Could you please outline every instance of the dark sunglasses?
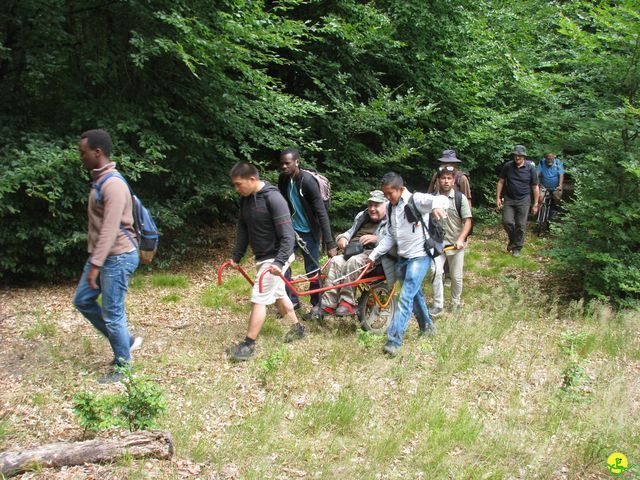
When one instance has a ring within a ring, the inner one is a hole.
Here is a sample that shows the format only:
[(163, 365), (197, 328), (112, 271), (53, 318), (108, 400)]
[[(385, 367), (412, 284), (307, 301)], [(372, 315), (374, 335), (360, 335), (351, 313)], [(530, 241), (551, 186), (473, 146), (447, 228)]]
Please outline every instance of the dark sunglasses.
[(445, 171), (450, 172), (455, 172), (455, 167), (453, 166), (448, 165), (446, 166), (441, 166), (437, 169), (441, 172)]

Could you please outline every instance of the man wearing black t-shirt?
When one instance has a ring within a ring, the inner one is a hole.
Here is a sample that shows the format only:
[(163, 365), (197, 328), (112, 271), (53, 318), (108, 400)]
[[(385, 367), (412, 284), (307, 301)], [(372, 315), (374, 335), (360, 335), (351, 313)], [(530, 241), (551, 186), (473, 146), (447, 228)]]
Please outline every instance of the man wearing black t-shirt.
[[(499, 209), (503, 209), (502, 219), (504, 228), (508, 235), (509, 239), (507, 250), (514, 256), (518, 257), (523, 246), (529, 209), (531, 209), (533, 215), (537, 214), (539, 193), (537, 171), (534, 163), (526, 159), (526, 148), (522, 145), (516, 145), (513, 151), (514, 160), (507, 162), (502, 169), (497, 186), (496, 204)], [(502, 198), (504, 193), (504, 203)]]

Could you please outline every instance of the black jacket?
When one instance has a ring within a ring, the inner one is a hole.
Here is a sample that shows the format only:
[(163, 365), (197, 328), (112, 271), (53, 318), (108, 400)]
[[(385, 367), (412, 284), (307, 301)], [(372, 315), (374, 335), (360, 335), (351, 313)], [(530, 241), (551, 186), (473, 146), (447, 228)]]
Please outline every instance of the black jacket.
[(240, 203), (240, 213), (237, 227), (236, 242), (232, 258), (238, 264), (250, 245), (257, 261), (274, 258), (273, 264), (282, 267), (294, 251), (295, 241), (295, 233), (292, 226), (290, 213), (285, 200), (274, 185), (265, 182), (265, 186), (255, 194), (248, 197), (242, 197)]
[[(295, 181), (303, 208), (310, 225), (314, 239), (319, 243), (322, 237), (327, 250), (337, 247), (331, 232), (328, 214), (316, 179), (309, 173), (301, 169)], [(279, 175), (278, 188), (281, 194), (287, 201), (290, 211), (293, 212), (293, 208), (288, 193), (290, 176), (283, 173)]]

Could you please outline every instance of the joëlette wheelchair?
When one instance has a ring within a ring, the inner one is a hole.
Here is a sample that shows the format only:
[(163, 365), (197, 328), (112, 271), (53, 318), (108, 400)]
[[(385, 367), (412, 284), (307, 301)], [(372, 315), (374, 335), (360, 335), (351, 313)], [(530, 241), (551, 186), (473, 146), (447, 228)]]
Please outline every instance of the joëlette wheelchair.
[[(326, 291), (351, 286), (356, 288), (355, 296), (358, 300), (357, 317), (362, 328), (375, 334), (383, 334), (391, 321), (396, 308), (395, 285), (390, 289), (386, 282), (385, 276), (382, 267), (378, 265), (372, 270), (366, 265), (337, 279), (333, 285), (322, 286), (326, 278), (326, 272), (331, 259), (329, 259), (319, 269), (306, 275), (299, 275), (289, 280), (281, 272), (277, 275), (283, 279), (287, 288), (299, 296), (310, 295), (316, 293), (321, 294)], [(223, 282), (222, 273), (227, 268), (233, 268), (229, 259), (220, 266), (217, 273), (219, 286)], [(315, 289), (299, 290), (300, 284), (315, 282), (320, 282), (320, 287)], [(241, 266), (237, 264), (237, 269), (253, 287), (254, 281)], [(266, 269), (258, 279), (260, 291), (262, 293), (262, 283), (265, 276), (272, 274)], [(361, 273), (352, 281), (345, 280), (357, 272)]]

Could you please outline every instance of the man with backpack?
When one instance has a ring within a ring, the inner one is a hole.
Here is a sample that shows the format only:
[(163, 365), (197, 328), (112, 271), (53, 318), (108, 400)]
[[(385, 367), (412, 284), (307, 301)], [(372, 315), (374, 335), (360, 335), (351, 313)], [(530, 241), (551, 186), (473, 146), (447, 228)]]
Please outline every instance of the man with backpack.
[(472, 217), (470, 205), (464, 194), (453, 189), (455, 178), (455, 168), (451, 166), (440, 166), (438, 174), (438, 192), (448, 198), (447, 216), (442, 221), (445, 235), (444, 242), (444, 248), (453, 247), (434, 259), (435, 273), (433, 281), (434, 303), (434, 308), (442, 310), (444, 305), (443, 265), (446, 260), (450, 267), (451, 287), (451, 298), (452, 308), (454, 312), (461, 310), (461, 296), (463, 284), (463, 276), (464, 254), (467, 243), (467, 238), (472, 228)]
[[(539, 197), (538, 180), (538, 175), (535, 164), (526, 158), (527, 154), (525, 146), (517, 144), (512, 152), (515, 159), (504, 164), (500, 174), (496, 192), (496, 202), (498, 209), (503, 209), (502, 218), (504, 228), (507, 233), (509, 240), (507, 251), (517, 258), (519, 255), (524, 243), (528, 215), (530, 208), (533, 215), (537, 214)], [(501, 198), (504, 192), (504, 202)]]
[[(235, 189), (241, 197), (239, 218), (237, 225), (236, 241), (231, 260), (233, 266), (238, 265), (250, 245), (255, 257), (257, 274), (251, 294), (252, 309), (245, 339), (235, 346), (227, 349), (228, 356), (237, 361), (247, 360), (255, 355), (255, 343), (266, 318), (266, 306), (274, 303), (284, 319), (289, 321), (292, 325), (284, 340), (288, 342), (303, 338), (305, 334), (304, 326), (299, 323), (292, 303), (286, 295), (285, 284), (279, 274), (287, 270), (294, 258), (295, 235), (286, 202), (276, 187), (260, 179), (258, 171), (255, 166), (247, 162), (239, 162), (231, 169), (230, 176)], [(258, 280), (266, 270), (270, 272), (263, 277), (262, 292)]]
[[(470, 205), (472, 199), (469, 179), (468, 174), (460, 170), (459, 167), (462, 162), (461, 160), (457, 158), (456, 150), (450, 149), (442, 151), (442, 156), (437, 160), (441, 163), (440, 167), (455, 167), (455, 178), (453, 186), (454, 191), (458, 191), (465, 195)], [(439, 186), (438, 177), (437, 179), (438, 170), (433, 175), (426, 193), (437, 194)]]
[[(129, 279), (139, 264), (136, 233), (133, 223), (133, 200), (128, 186), (117, 173), (116, 164), (109, 159), (113, 142), (105, 130), (96, 129), (83, 132), (79, 143), (80, 157), (85, 168), (90, 172), (93, 182), (88, 201), (88, 247), (89, 257), (85, 265), (73, 299), (73, 304), (97, 330), (109, 340), (114, 356), (112, 366), (124, 366), (131, 361), (131, 351), (140, 347), (143, 338), (132, 336), (128, 330), (125, 303)], [(99, 379), (100, 384), (120, 381), (123, 375), (115, 369)], [(97, 300), (101, 294), (103, 299), (100, 305)]]
[[(278, 190), (287, 201), (291, 215), (293, 227), (300, 241), (298, 245), (302, 250), (306, 274), (318, 271), (320, 268), (319, 261), (321, 242), (324, 242), (329, 258), (337, 255), (337, 247), (332, 236), (326, 202), (322, 195), (319, 183), (319, 176), (313, 172), (300, 168), (300, 156), (297, 150), (290, 148), (281, 152), (280, 159), (280, 166), (281, 172), (278, 182)], [(320, 294), (312, 294), (311, 299), (313, 314), (317, 313)], [(292, 291), (286, 291), (295, 308), (299, 308), (299, 298)], [(311, 282), (310, 289), (319, 288), (319, 282)], [(287, 271), (287, 278), (290, 278), (290, 271)]]
[(368, 262), (372, 269), (377, 260), (396, 246), (397, 250), (396, 277), (402, 284), (397, 307), (387, 332), (387, 342), (383, 351), (392, 356), (396, 355), (402, 344), (403, 339), (412, 311), (416, 314), (421, 334), (434, 335), (435, 329), (424, 300), (422, 284), (430, 265), (431, 257), (434, 253), (433, 242), (426, 228), (431, 214), (436, 220), (446, 217), (447, 197), (421, 193), (412, 194), (404, 185), (402, 177), (394, 172), (389, 172), (382, 177), (382, 191), (389, 202), (388, 209), (388, 232), (369, 255)]

